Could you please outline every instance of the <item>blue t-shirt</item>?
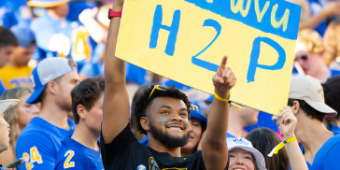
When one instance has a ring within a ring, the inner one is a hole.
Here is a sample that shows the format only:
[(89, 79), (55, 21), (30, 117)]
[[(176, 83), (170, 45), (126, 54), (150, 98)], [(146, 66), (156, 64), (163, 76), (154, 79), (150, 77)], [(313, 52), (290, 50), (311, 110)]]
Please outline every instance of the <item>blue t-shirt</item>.
[(23, 130), (19, 136), (16, 146), (15, 152), (17, 158), (24, 158), (24, 163), (16, 168), (19, 170), (53, 170), (55, 166), (56, 157), (62, 145), (62, 139), (66, 137), (70, 137), (74, 130), (75, 126), (74, 122), (70, 119), (68, 119), (68, 123), (71, 128), (67, 130), (57, 127), (51, 124), (45, 120), (39, 117), (34, 117), (30, 122)]
[(57, 156), (55, 170), (62, 170), (66, 169), (75, 170), (83, 170), (87, 169), (96, 170), (102, 170), (104, 169), (100, 152), (97, 151), (89, 148), (79, 143), (73, 139), (71, 138), (65, 138), (62, 142), (62, 146)]
[(326, 141), (320, 149), (319, 149), (314, 158), (311, 170), (340, 170), (339, 162), (340, 144), (340, 135), (335, 135)]

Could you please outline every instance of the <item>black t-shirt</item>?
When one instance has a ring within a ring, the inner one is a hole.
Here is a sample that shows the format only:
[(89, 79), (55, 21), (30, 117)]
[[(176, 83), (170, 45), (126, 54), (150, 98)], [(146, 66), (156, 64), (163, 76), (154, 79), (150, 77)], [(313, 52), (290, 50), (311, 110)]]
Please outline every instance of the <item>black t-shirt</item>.
[(102, 140), (103, 138), (101, 134), (101, 150), (103, 163), (105, 170), (205, 170), (205, 166), (203, 160), (201, 151), (196, 151), (193, 155), (187, 156), (177, 157), (173, 157), (168, 153), (158, 152), (148, 147), (143, 144), (140, 144), (131, 131), (129, 125), (107, 145)]

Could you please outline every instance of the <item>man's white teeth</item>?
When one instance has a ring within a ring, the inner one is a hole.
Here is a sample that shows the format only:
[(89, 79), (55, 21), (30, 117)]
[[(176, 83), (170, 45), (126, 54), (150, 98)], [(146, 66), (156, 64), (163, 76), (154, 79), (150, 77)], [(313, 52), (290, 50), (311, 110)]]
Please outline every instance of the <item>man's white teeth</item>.
[(180, 128), (176, 127), (170, 127), (170, 129), (179, 129), (180, 131)]

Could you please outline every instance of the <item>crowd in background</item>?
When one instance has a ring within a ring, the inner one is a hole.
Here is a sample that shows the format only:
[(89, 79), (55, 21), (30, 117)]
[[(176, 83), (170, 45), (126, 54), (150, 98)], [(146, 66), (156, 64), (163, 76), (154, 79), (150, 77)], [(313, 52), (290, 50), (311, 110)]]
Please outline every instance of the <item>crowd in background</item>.
[[(1, 100), (12, 99), (20, 99), (17, 105), (3, 113), (3, 118), (9, 123), (9, 148), (0, 154), (0, 163), (7, 165), (21, 157), (25, 162), (16, 169), (60, 169), (72, 167), (72, 161), (65, 162), (73, 153), (67, 149), (74, 148), (91, 159), (76, 158), (84, 163), (83, 169), (103, 169), (100, 154), (100, 147), (97, 143), (101, 133), (100, 129), (103, 116), (103, 95), (105, 86), (104, 73), (105, 50), (110, 24), (107, 14), (114, 0), (27, 0), (0, 0), (0, 90)], [(336, 160), (330, 151), (327, 155), (325, 146), (334, 146), (340, 142), (340, 115), (335, 113), (340, 113), (340, 1), (324, 0), (288, 0), (302, 6), (299, 32), (296, 45), (292, 84), (289, 99), (287, 105), (295, 109), (285, 115), (293, 122), (280, 128), (280, 119), (269, 114), (241, 104), (245, 109), (241, 110), (235, 106), (230, 107), (227, 138), (239, 139), (252, 144), (237, 147), (241, 142), (228, 140), (229, 151), (233, 150), (233, 146), (249, 151), (258, 169), (278, 170), (299, 169), (299, 158), (292, 157), (296, 146), (287, 150), (282, 149), (271, 157), (267, 156), (282, 140), (296, 135), (308, 169), (340, 169), (331, 163), (326, 165), (316, 159), (323, 153), (322, 159)], [(174, 86), (187, 94), (189, 100), (192, 104), (189, 124), (192, 128), (189, 142), (181, 150), (181, 155), (191, 155), (202, 147), (200, 141), (207, 126), (207, 118), (214, 96), (197, 90), (180, 83), (163, 77), (126, 62), (126, 86), (132, 111), (140, 109), (136, 104), (141, 96), (150, 89), (151, 84), (160, 84), (170, 87)], [(137, 123), (140, 117), (130, 113), (130, 129), (140, 143), (148, 145), (147, 133), (141, 133), (141, 125)], [(233, 158), (237, 158), (237, 153), (231, 152), (230, 166), (233, 167)], [(293, 79), (304, 75), (310, 78)], [(68, 139), (63, 139), (63, 136), (72, 136)], [(37, 151), (36, 145), (41, 147)], [(91, 151), (85, 150), (90, 147)]]

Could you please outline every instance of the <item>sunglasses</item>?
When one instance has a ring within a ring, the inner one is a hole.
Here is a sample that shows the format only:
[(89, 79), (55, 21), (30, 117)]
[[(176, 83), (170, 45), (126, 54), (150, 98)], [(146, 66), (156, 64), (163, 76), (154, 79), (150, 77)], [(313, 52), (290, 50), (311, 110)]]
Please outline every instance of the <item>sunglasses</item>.
[[(148, 98), (149, 100), (150, 98), (154, 92), (155, 90), (162, 91), (168, 91), (166, 90), (170, 89), (170, 87), (162, 85), (155, 85), (150, 93), (150, 94)], [(186, 98), (188, 98), (188, 97), (187, 93), (181, 90), (178, 90), (186, 96)]]
[(300, 59), (304, 61), (308, 60), (308, 56), (306, 55), (303, 56), (295, 58), (294, 62), (295, 61), (298, 61)]

